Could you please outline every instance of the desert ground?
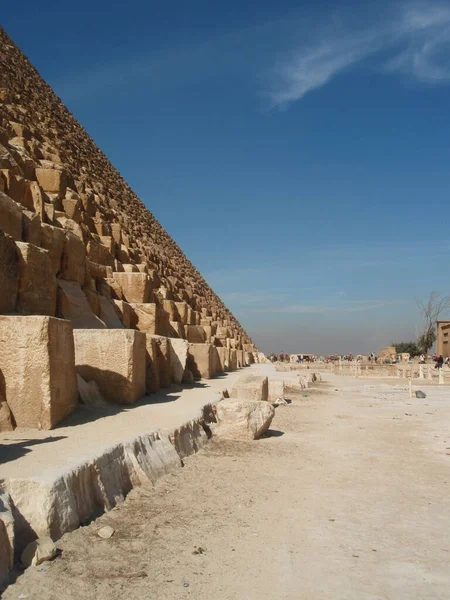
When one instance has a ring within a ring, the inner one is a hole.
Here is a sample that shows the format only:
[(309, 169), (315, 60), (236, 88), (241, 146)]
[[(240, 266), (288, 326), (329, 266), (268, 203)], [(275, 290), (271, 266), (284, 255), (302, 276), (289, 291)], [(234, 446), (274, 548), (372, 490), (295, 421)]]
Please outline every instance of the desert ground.
[[(185, 460), (185, 466), (154, 485), (133, 490), (124, 503), (73, 533), (67, 534), (58, 542), (59, 554), (55, 560), (16, 574), (16, 582), (5, 591), (3, 599), (51, 600), (162, 599), (205, 599), (400, 600), (448, 599), (450, 595), (450, 389), (444, 386), (427, 386), (425, 399), (409, 398), (405, 383), (398, 381), (359, 379), (325, 373), (323, 382), (292, 399), (291, 405), (278, 407), (269, 434), (257, 441), (211, 441), (203, 450)], [(102, 540), (96, 533), (105, 524), (116, 529), (112, 539)]]

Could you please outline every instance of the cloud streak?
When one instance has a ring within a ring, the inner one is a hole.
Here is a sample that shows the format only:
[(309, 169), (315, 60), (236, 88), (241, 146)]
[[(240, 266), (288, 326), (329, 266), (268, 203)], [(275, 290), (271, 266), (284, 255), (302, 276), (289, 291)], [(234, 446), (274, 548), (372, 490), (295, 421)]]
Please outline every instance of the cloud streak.
[(279, 306), (262, 309), (259, 312), (276, 313), (303, 314), (320, 314), (330, 312), (351, 313), (365, 311), (372, 311), (394, 305), (402, 304), (402, 301), (368, 300), (361, 301), (337, 302), (336, 304), (326, 305), (315, 304), (311, 305), (301, 304), (295, 304), (284, 306)]
[[(270, 76), (271, 83), (268, 95), (271, 107), (285, 108), (291, 103), (301, 99), (310, 92), (325, 85), (339, 74), (371, 57), (378, 58), (379, 68), (386, 73), (400, 73), (413, 77), (422, 82), (439, 83), (450, 81), (450, 5), (445, 5), (427, 2), (413, 5), (397, 5), (394, 11), (387, 12), (373, 25), (368, 26), (366, 22), (347, 23), (345, 18), (334, 19), (328, 27), (317, 27), (314, 37), (318, 41), (312, 41), (290, 51), (273, 69)], [(391, 55), (386, 59), (386, 53)]]

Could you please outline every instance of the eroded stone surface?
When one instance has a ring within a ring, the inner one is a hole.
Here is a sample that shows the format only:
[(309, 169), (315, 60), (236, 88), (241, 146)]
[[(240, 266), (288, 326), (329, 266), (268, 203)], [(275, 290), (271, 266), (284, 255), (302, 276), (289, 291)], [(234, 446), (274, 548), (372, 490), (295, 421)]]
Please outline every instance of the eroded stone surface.
[(119, 404), (133, 404), (145, 395), (146, 367), (146, 346), (145, 335), (138, 331), (122, 329), (114, 330), (74, 329), (76, 371), (84, 380), (96, 382), (103, 396), (107, 401)]
[(234, 398), (261, 401), (268, 401), (268, 378), (263, 376), (255, 375), (244, 375), (236, 382), (232, 388), (230, 396)]
[(76, 407), (78, 398), (75, 369), (75, 357), (71, 322), (44, 316), (0, 316), (0, 365), (4, 389), (4, 395), (17, 426), (44, 429), (51, 429), (69, 415)]
[(220, 437), (240, 437), (254, 439), (261, 437), (269, 428), (275, 414), (275, 410), (270, 403), (257, 401), (230, 399), (224, 399), (216, 405), (217, 424), (212, 426), (213, 435)]

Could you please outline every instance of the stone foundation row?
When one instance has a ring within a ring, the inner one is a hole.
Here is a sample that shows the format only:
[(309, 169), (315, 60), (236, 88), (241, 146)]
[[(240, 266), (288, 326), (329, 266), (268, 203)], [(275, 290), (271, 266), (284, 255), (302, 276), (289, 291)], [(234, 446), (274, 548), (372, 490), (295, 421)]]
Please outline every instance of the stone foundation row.
[(80, 399), (86, 403), (98, 403), (109, 402), (122, 405), (134, 404), (147, 394), (156, 392), (173, 384), (190, 383), (199, 378), (208, 379), (219, 373), (243, 367), (258, 360), (257, 354), (205, 343), (192, 343), (182, 339), (165, 337), (127, 329), (73, 329), (71, 321), (45, 316), (0, 316), (0, 431), (11, 431), (16, 427), (51, 429), (72, 413)]

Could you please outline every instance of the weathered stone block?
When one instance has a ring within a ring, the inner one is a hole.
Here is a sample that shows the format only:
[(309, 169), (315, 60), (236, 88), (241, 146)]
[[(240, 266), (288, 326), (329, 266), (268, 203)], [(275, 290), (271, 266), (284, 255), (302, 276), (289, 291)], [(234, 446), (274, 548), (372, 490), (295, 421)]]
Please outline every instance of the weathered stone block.
[(247, 366), (248, 366), (255, 363), (254, 353), (252, 352), (244, 351), (244, 365)]
[(41, 247), (48, 251), (54, 274), (57, 275), (61, 269), (61, 261), (65, 243), (66, 243), (66, 232), (61, 228), (50, 225), (51, 224), (41, 223)]
[(237, 357), (237, 351), (234, 349), (232, 349), (228, 348), (230, 353), (229, 355), (230, 357), (230, 362), (229, 366), (230, 370), (235, 370), (238, 368)]
[(17, 299), (19, 283), (19, 270), (16, 246), (13, 239), (0, 230), (0, 314), (11, 312), (15, 310)]
[(33, 212), (26, 210), (22, 210), (22, 237), (23, 241), (39, 246), (41, 245), (41, 221), (40, 217)]
[(34, 210), (43, 222), (45, 212), (44, 207), (44, 195), (39, 185), (36, 181), (27, 181), (26, 183), (23, 203), (29, 210)]
[(124, 327), (117, 313), (113, 300), (104, 296), (100, 296), (100, 318), (105, 324), (108, 329), (123, 329)]
[(127, 328), (131, 328), (132, 316), (132, 309), (130, 305), (126, 302), (120, 300), (112, 299), (115, 306), (116, 311), (123, 325)]
[(22, 240), (22, 211), (19, 205), (7, 195), (0, 191), (0, 228), (6, 233), (11, 236), (14, 240), (18, 241)]
[(183, 339), (171, 338), (170, 342), (171, 348), (171, 361), (172, 379), (174, 383), (181, 384), (183, 379), (183, 375), (185, 370), (188, 354), (189, 343)]
[(239, 378), (239, 380), (234, 384), (230, 395), (234, 398), (258, 401), (268, 401), (268, 378), (263, 376), (255, 375), (246, 375)]
[(174, 321), (170, 321), (169, 323), (168, 332), (168, 336), (172, 338), (180, 338), (184, 339), (185, 335), (185, 333), (183, 325), (179, 322)]
[(46, 193), (56, 193), (62, 196), (65, 196), (67, 180), (65, 171), (57, 169), (47, 168), (36, 168), (36, 178), (39, 184)]
[(207, 379), (212, 378), (215, 374), (214, 367), (213, 346), (210, 344), (189, 343), (188, 356), (186, 367), (188, 369), (192, 372), (195, 378), (200, 378)]
[[(172, 368), (171, 364), (172, 360), (172, 356), (170, 339), (162, 336), (150, 336), (156, 341), (156, 360), (158, 372), (159, 386), (163, 388), (170, 386), (172, 382)], [(148, 339), (150, 334), (146, 334)]]
[(84, 285), (86, 265), (86, 255), (84, 243), (77, 235), (70, 231), (66, 230), (65, 233), (66, 237), (61, 262), (61, 267), (60, 278), (71, 281), (75, 281), (82, 285)]
[(194, 343), (205, 343), (207, 340), (207, 336), (203, 327), (199, 326), (191, 325), (185, 325), (185, 332), (186, 338), (189, 342)]
[(20, 273), (17, 308), (19, 312), (55, 316), (56, 302), (56, 280), (52, 265), (48, 251), (28, 243), (20, 242), (16, 242), (18, 263)]
[(176, 322), (180, 321), (180, 317), (176, 304), (173, 300), (163, 300), (162, 305), (165, 312), (167, 313), (169, 321), (173, 321)]
[(113, 277), (117, 280), (121, 287), (123, 292), (123, 296), (126, 301), (130, 303), (150, 303), (152, 300), (152, 291), (150, 278), (144, 273), (114, 272)]
[(188, 325), (189, 323), (189, 318), (190, 314), (189, 312), (190, 308), (188, 304), (185, 302), (175, 302), (176, 308), (178, 313), (180, 317), (180, 320), (183, 325)]
[(158, 356), (158, 346), (156, 341), (156, 337), (150, 334), (145, 334), (146, 340), (146, 391), (148, 394), (155, 393), (160, 389), (158, 362), (157, 358)]
[(4, 394), (17, 426), (51, 430), (75, 409), (78, 396), (75, 369), (74, 347), (72, 332), (72, 324), (68, 321), (45, 316), (0, 316), (0, 366), (4, 380)]
[(89, 329), (83, 330), (74, 330), (76, 370), (83, 379), (96, 381), (103, 396), (108, 401), (119, 404), (132, 404), (145, 395), (146, 369), (146, 342), (145, 335), (138, 331), (122, 329), (97, 330)]
[(131, 326), (143, 332), (155, 335), (159, 333), (160, 329), (159, 324), (159, 306), (154, 303), (130, 303), (130, 305), (132, 312)]
[(215, 406), (217, 420), (217, 424), (212, 427), (214, 436), (221, 437), (239, 437), (251, 439), (257, 439), (263, 435), (269, 428), (275, 414), (275, 411), (271, 404), (245, 400), (226, 399), (220, 402)]
[(230, 370), (230, 351), (228, 348), (222, 347), (216, 347), (217, 354), (219, 359), (220, 369), (221, 372)]
[(58, 279), (57, 282), (58, 287), (57, 300), (57, 316), (71, 321), (74, 329), (104, 329), (107, 325), (94, 314), (88, 301), (79, 284), (76, 282), (67, 281)]

